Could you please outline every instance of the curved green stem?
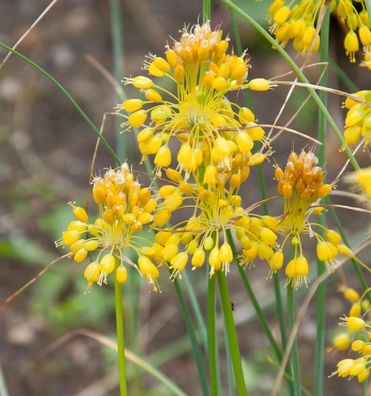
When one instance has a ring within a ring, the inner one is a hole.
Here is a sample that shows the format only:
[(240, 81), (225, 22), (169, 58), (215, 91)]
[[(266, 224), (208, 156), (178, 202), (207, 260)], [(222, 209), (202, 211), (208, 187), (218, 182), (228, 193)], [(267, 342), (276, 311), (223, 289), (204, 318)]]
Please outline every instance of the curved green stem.
[(210, 377), (211, 392), (211, 396), (218, 396), (218, 380), (217, 359), (216, 336), (216, 331), (215, 308), (215, 276), (212, 276), (208, 281), (207, 309), (207, 330), (208, 352), (209, 373)]
[[(294, 388), (294, 396), (300, 396), (301, 394), (300, 366), (299, 356), (298, 351), (297, 340), (295, 339), (291, 352), (290, 363), (292, 365), (292, 369)], [(290, 331), (291, 331), (294, 325), (295, 321), (295, 306), (294, 293), (294, 289), (291, 283), (287, 285), (287, 301), (288, 319), (288, 323)]]
[(117, 342), (117, 352), (119, 368), (120, 396), (127, 396), (126, 370), (125, 365), (125, 350), (124, 333), (123, 310), (122, 285), (117, 281), (115, 276), (115, 302), (116, 320)]
[(50, 80), (66, 97), (73, 106), (78, 112), (90, 128), (99, 138), (109, 154), (118, 166), (121, 163), (118, 157), (110, 145), (91, 120), (65, 88), (53, 77), (41, 67), (24, 55), (2, 43), (0, 43), (0, 48), (3, 48), (11, 52), (18, 57), (30, 65)]
[[(314, 376), (314, 395), (323, 396), (324, 368), (325, 333), (325, 310), (326, 288), (326, 283), (322, 282), (318, 287), (316, 293), (316, 336), (315, 353)], [(318, 154), (319, 166), (325, 170), (326, 166), (326, 153), (327, 121), (323, 114), (319, 111), (318, 118), (318, 140), (323, 144), (318, 147)], [(320, 57), (320, 62), (328, 62), (329, 38), (329, 33), (330, 13), (328, 9), (323, 19), (323, 23), (321, 28)], [(327, 107), (328, 95), (326, 91), (322, 91), (318, 94), (324, 105)], [(317, 260), (317, 276), (320, 277), (325, 270), (323, 263)], [(324, 86), (328, 86), (328, 69), (323, 71), (323, 77), (320, 84)], [(319, 223), (325, 226), (325, 214), (321, 214), (319, 218)], [(322, 226), (319, 231), (320, 235), (325, 235)]]
[(226, 331), (227, 333), (232, 363), (237, 390), (238, 396), (247, 396), (247, 392), (243, 372), (238, 340), (237, 335), (236, 328), (234, 322), (230, 298), (226, 278), (224, 272), (218, 270), (216, 274), (218, 281), (219, 289), (220, 293), (221, 303), (223, 310)]
[[(254, 27), (277, 51), (287, 62), (302, 82), (309, 84), (308, 80), (296, 63), (290, 56), (268, 32), (257, 22), (250, 16), (229, 0), (223, 0), (224, 3), (233, 9)], [(307, 87), (308, 91), (312, 97), (319, 109), (322, 113), (339, 141), (344, 146), (344, 137), (324, 104), (316, 92), (312, 87)], [(360, 169), (359, 165), (350, 148), (345, 143), (345, 152), (354, 169)]]

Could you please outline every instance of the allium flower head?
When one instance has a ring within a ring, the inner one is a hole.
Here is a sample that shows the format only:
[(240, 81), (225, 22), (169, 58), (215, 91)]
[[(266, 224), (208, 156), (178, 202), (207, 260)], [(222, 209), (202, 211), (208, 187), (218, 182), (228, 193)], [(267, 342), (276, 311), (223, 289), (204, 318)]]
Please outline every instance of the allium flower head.
[(108, 274), (114, 273), (119, 282), (124, 283), (127, 278), (127, 270), (125, 264), (134, 265), (126, 256), (125, 249), (133, 249), (139, 256), (138, 267), (140, 272), (153, 287), (157, 290), (157, 280), (159, 273), (157, 267), (145, 256), (147, 248), (141, 248), (141, 242), (144, 238), (134, 235), (142, 230), (143, 226), (152, 222), (153, 218), (152, 214), (156, 206), (156, 202), (151, 196), (150, 190), (141, 186), (135, 179), (127, 163), (116, 169), (108, 169), (103, 176), (94, 178), (92, 192), (93, 198), (98, 207), (98, 217), (90, 221), (86, 210), (71, 203), (73, 213), (76, 219), (70, 222), (61, 239), (57, 244), (66, 246), (70, 249), (71, 255), (76, 263), (83, 263), (87, 258), (90, 262), (84, 270), (84, 275), (90, 287), (93, 283), (106, 283)]
[(354, 94), (355, 96), (360, 98), (359, 102), (351, 98), (347, 98), (344, 103), (344, 107), (348, 110), (345, 120), (344, 133), (345, 142), (350, 145), (356, 144), (363, 139), (365, 147), (369, 146), (371, 142), (371, 91), (365, 90), (363, 91), (359, 91)]
[[(239, 169), (252, 165), (257, 161), (251, 153), (255, 141), (264, 141), (264, 131), (254, 123), (256, 117), (251, 110), (230, 101), (225, 95), (229, 92), (245, 85), (248, 71), (248, 63), (245, 55), (239, 56), (227, 52), (229, 45), (228, 37), (223, 39), (221, 30), (211, 30), (209, 23), (197, 25), (183, 31), (180, 39), (168, 46), (164, 57), (150, 56), (145, 66), (150, 77), (140, 76), (126, 79), (126, 83), (132, 85), (141, 91), (145, 99), (129, 99), (122, 104), (123, 109), (131, 113), (123, 126), (140, 128), (138, 138), (139, 148), (144, 157), (154, 155), (154, 163), (158, 169), (169, 167), (173, 160), (169, 146), (173, 137), (180, 143), (176, 156), (177, 168), (188, 178), (191, 173), (198, 172), (201, 164), (215, 168), (226, 179), (230, 177), (232, 168), (238, 165)], [(251, 89), (269, 89), (265, 82), (252, 80)], [(166, 87), (170, 81), (177, 85), (175, 94), (171, 93)]]
[[(334, 230), (330, 230), (319, 224), (310, 222), (310, 216), (312, 213), (311, 206), (319, 200), (330, 193), (332, 186), (324, 183), (324, 172), (318, 165), (318, 159), (312, 151), (307, 152), (303, 150), (298, 156), (295, 152), (291, 153), (285, 168), (276, 167), (275, 174), (279, 194), (283, 196), (284, 202), (284, 211), (283, 216), (278, 226), (279, 231), (286, 237), (279, 251), (281, 253), (287, 241), (291, 241), (295, 251), (294, 258), (286, 265), (285, 272), (289, 283), (291, 282), (296, 287), (300, 286), (302, 281), (307, 282), (306, 278), (309, 272), (309, 267), (307, 259), (303, 256), (303, 252), (301, 240), (301, 236), (305, 234), (313, 236), (317, 239), (317, 256), (319, 260), (327, 264), (329, 268), (333, 267), (335, 263), (335, 259), (340, 253), (346, 256), (351, 256), (352, 254), (349, 248), (343, 244), (341, 236)], [(324, 231), (324, 237), (314, 230), (320, 226)], [(271, 269), (274, 263), (269, 262)]]
[(305, 53), (310, 51), (315, 52), (319, 49), (320, 39), (316, 31), (318, 27), (318, 23), (321, 11), (326, 4), (328, 4), (330, 11), (336, 15), (347, 30), (348, 30), (343, 43), (345, 51), (351, 62), (355, 62), (355, 53), (362, 47), (366, 50), (370, 50), (371, 44), (371, 39), (370, 24), (364, 0), (298, 0), (288, 2), (284, 0), (274, 0), (271, 4), (269, 10), (273, 22), (271, 30), (277, 40), (283, 47), (291, 40), (296, 51), (300, 53)]
[(348, 357), (339, 361), (337, 364), (337, 370), (331, 375), (337, 375), (343, 378), (357, 378), (359, 383), (363, 383), (369, 378), (371, 369), (371, 322), (369, 312), (369, 302), (365, 296), (371, 289), (367, 289), (362, 298), (358, 297), (358, 301), (354, 302), (348, 316), (342, 317), (340, 325), (347, 327), (348, 333), (352, 336), (348, 343), (342, 343), (343, 348), (339, 348), (340, 351), (348, 350), (350, 345), (351, 351), (356, 354), (355, 358), (350, 358), (348, 352)]
[(258, 257), (265, 260), (269, 259), (276, 244), (277, 236), (273, 231), (279, 222), (274, 218), (269, 216), (260, 216), (252, 214), (241, 207), (241, 197), (238, 193), (240, 179), (234, 186), (232, 177), (228, 190), (223, 185), (205, 182), (203, 186), (185, 182), (179, 172), (173, 169), (168, 169), (167, 174), (174, 184), (166, 184), (159, 189), (159, 204), (155, 214), (153, 223), (155, 227), (163, 227), (169, 220), (180, 216), (182, 210), (191, 210), (192, 214), (168, 228), (163, 229), (155, 236), (156, 242), (153, 247), (157, 253), (157, 260), (161, 263), (167, 265), (172, 271), (172, 278), (179, 276), (186, 267), (187, 263), (191, 263), (193, 270), (205, 265), (207, 253), (209, 256), (210, 276), (220, 269), (227, 274), (233, 258), (233, 253), (227, 237), (227, 232), (230, 232), (237, 237), (242, 247), (242, 265), (245, 265)]

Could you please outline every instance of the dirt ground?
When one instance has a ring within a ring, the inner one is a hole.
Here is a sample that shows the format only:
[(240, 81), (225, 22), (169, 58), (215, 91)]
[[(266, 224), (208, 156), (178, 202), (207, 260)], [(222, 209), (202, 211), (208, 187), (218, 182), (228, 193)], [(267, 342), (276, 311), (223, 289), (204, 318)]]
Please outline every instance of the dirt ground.
[[(36, 275), (57, 253), (54, 243), (65, 223), (65, 203), (73, 199), (84, 202), (91, 159), (96, 141), (94, 136), (72, 106), (54, 85), (30, 66), (13, 56), (0, 73), (0, 302)], [(81, 334), (77, 329), (87, 328), (110, 336), (114, 336), (113, 290), (109, 289), (89, 296), (75, 279), (80, 276), (80, 269), (65, 261), (52, 268), (47, 282), (33, 286), (0, 311), (0, 363), (10, 396), (108, 396), (117, 394), (115, 355), (94, 340)], [(111, 112), (117, 101), (113, 88), (97, 69), (96, 63), (112, 71), (112, 53), (109, 2), (105, 0), (60, 0), (20, 46), (19, 50), (44, 68), (63, 85), (99, 127), (104, 112)], [(171, 283), (163, 279), (162, 294), (150, 294), (146, 288), (142, 289), (139, 300), (141, 315), (139, 353), (164, 361), (157, 366), (189, 395), (198, 396), (197, 377), (182, 319)], [(184, 25), (197, 22), (201, 12), (201, 1), (191, 0), (186, 2), (137, 0), (132, 2), (124, 0), (122, 4), (123, 14), (124, 71), (126, 76), (138, 74), (146, 52), (161, 53), (170, 36), (175, 37)], [(242, 352), (247, 362), (247, 377), (251, 382), (251, 396), (268, 395), (274, 381), (276, 370), (268, 361), (271, 354), (257, 319), (251, 315), (252, 309), (236, 270), (228, 278), (231, 289)], [(13, 45), (50, 2), (44, 0), (1, 0), (0, 5), (0, 42)], [(240, 22), (244, 47), (248, 48), (251, 59), (251, 77), (271, 77), (289, 71), (288, 67), (253, 30)], [(299, 340), (304, 386), (311, 387), (315, 337), (315, 317), (313, 303), (301, 329)], [(273, 282), (266, 279), (266, 268), (259, 264), (248, 273), (259, 300), (270, 310), (269, 320), (275, 335), (279, 336), (277, 320), (269, 302), (273, 294)], [(287, 89), (279, 89), (266, 93), (253, 96), (256, 116), (268, 124), (273, 121), (284, 100)], [(328, 287), (326, 325), (328, 346), (339, 317), (348, 309), (337, 289), (339, 279), (333, 275)], [(358, 66), (349, 64), (341, 48), (341, 32), (334, 21), (332, 56), (349, 74), (354, 83), (364, 89), (371, 89), (368, 77)], [(329, 396), (356, 396), (362, 394), (358, 384), (334, 377), (325, 381), (325, 394)], [(285, 135), (274, 144), (274, 163), (283, 164), (292, 147), (299, 148), (309, 144), (301, 139)], [(132, 396), (151, 395), (165, 395), (155, 379), (145, 375), (133, 381)], [(363, 215), (338, 211), (349, 235), (356, 240), (369, 220)], [(328, 179), (333, 178), (345, 160), (334, 137), (330, 134), (328, 140)], [(295, 124), (298, 129), (315, 136), (316, 132), (315, 106), (311, 104)], [(220, 24), (226, 33), (231, 29), (227, 11), (218, 3), (214, 8), (213, 25)], [(242, 193), (248, 204), (259, 199), (257, 176), (253, 174), (248, 189)], [(297, 90), (281, 121), (288, 119), (306, 96), (306, 92)], [(340, 126), (344, 115), (338, 97), (330, 97), (329, 108)], [(330, 376), (341, 355), (327, 350), (325, 357), (325, 373)], [(107, 154), (100, 148), (97, 159), (96, 170), (113, 165)], [(192, 273), (191, 278), (198, 291), (201, 304), (205, 307), (205, 292), (202, 280)], [(115, 144), (115, 123), (109, 118), (104, 133), (110, 143)], [(268, 183), (268, 195), (275, 195), (272, 166), (264, 167)], [(140, 158), (133, 138), (129, 136), (131, 162), (138, 163)], [(166, 358), (156, 353), (172, 342), (178, 342)], [(345, 85), (331, 72), (330, 85), (344, 90)], [(350, 269), (346, 274), (349, 284), (358, 288), (358, 280)], [(319, 70), (313, 67), (307, 71), (311, 81), (315, 81)], [(361, 164), (369, 162), (368, 152), (359, 156)], [(280, 204), (272, 204), (272, 211), (278, 213)], [(224, 355), (224, 344), (221, 340), (220, 350)], [(224, 386), (226, 368), (222, 365)], [(5, 56), (5, 51), (0, 51), (0, 60)], [(80, 305), (74, 299), (84, 300)]]

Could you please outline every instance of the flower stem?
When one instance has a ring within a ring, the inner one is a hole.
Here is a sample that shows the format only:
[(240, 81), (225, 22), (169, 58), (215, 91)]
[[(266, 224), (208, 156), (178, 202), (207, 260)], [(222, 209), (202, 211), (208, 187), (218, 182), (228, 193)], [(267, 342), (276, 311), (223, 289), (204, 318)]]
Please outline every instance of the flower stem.
[[(293, 378), (294, 388), (294, 396), (301, 396), (301, 391), (300, 368), (300, 364), (298, 351), (297, 340), (295, 339), (292, 349), (290, 361), (291, 361)], [(294, 293), (294, 289), (291, 283), (287, 285), (287, 301), (288, 319), (289, 331), (293, 328), (295, 321), (295, 308)]]
[(204, 23), (210, 20), (211, 16), (211, 0), (204, 0), (202, 1), (203, 5), (203, 21)]
[(127, 396), (126, 370), (125, 365), (125, 350), (124, 333), (123, 310), (122, 286), (115, 278), (115, 300), (116, 320), (117, 342), (118, 350), (117, 354), (118, 358), (119, 372), (120, 392), (120, 396)]
[(219, 394), (218, 389), (218, 384), (217, 377), (218, 379), (217, 366), (216, 334), (215, 307), (215, 276), (212, 276), (208, 281), (207, 309), (207, 329), (208, 351), (209, 373), (210, 377), (211, 393), (212, 396), (216, 396)]
[(174, 286), (178, 299), (180, 307), (181, 312), (184, 320), (187, 331), (190, 338), (193, 353), (196, 363), (202, 396), (208, 396), (208, 389), (205, 371), (204, 367), (201, 353), (200, 349), (194, 329), (191, 319), (189, 311), (185, 301), (183, 293), (180, 287), (178, 279), (174, 279)]
[(244, 377), (237, 335), (236, 328), (234, 322), (230, 298), (226, 278), (224, 272), (220, 271), (217, 271), (217, 277), (224, 317), (226, 331), (227, 333), (231, 356), (232, 363), (237, 390), (237, 394), (240, 396), (247, 396), (247, 392)]
[[(326, 283), (322, 282), (318, 287), (316, 294), (316, 339), (315, 352), (314, 375), (314, 395), (323, 396), (324, 368), (325, 331), (325, 309), (326, 287)], [(318, 113), (318, 140), (323, 144), (318, 147), (318, 152), (319, 166), (324, 170), (326, 166), (326, 147), (327, 125), (327, 121), (322, 112)], [(320, 61), (328, 63), (329, 37), (329, 31), (330, 13), (327, 8), (321, 29), (320, 52)], [(324, 86), (328, 86), (328, 70), (322, 70), (323, 75), (322, 81), (319, 83)], [(325, 106), (327, 107), (328, 95), (326, 91), (320, 91), (319, 96)], [(323, 263), (317, 260), (317, 276), (319, 277), (325, 270)], [(321, 214), (319, 218), (319, 223), (325, 226), (325, 214)], [(322, 226), (318, 232), (323, 236), (324, 232)], [(326, 66), (322, 66), (324, 69)]]

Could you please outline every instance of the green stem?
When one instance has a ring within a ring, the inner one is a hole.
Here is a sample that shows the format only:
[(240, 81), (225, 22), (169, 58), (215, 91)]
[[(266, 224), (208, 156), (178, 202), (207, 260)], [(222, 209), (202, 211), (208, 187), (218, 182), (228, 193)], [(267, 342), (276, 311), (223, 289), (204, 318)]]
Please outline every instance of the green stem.
[(185, 324), (187, 331), (189, 335), (196, 364), (198, 372), (198, 376), (201, 388), (201, 392), (203, 396), (208, 396), (208, 390), (206, 376), (201, 353), (200, 349), (187, 306), (184, 298), (183, 293), (180, 287), (178, 279), (174, 279), (174, 285), (175, 289), (179, 302), (180, 307)]
[(201, 339), (206, 349), (207, 347), (207, 331), (204, 319), (200, 307), (198, 303), (196, 294), (191, 282), (189, 275), (186, 271), (184, 271), (182, 277), (183, 282), (188, 293), (191, 305), (201, 334)]
[(116, 321), (117, 341), (117, 345), (118, 349), (117, 351), (119, 370), (120, 396), (127, 396), (126, 372), (125, 365), (125, 352), (124, 333), (123, 310), (122, 285), (115, 279), (115, 299)]
[[(290, 359), (290, 363), (292, 367), (293, 380), (294, 386), (294, 396), (301, 396), (300, 364), (298, 351), (297, 340), (296, 338), (292, 347)], [(295, 310), (294, 293), (294, 289), (291, 283), (287, 285), (287, 302), (288, 320), (289, 330), (291, 331), (294, 325), (295, 321)]]
[(203, 13), (202, 11), (203, 17), (203, 21), (204, 23), (210, 20), (211, 18), (211, 0), (204, 0), (202, 1), (203, 5)]
[(217, 360), (216, 337), (216, 331), (215, 308), (215, 276), (212, 276), (208, 281), (207, 309), (207, 329), (208, 351), (208, 356), (209, 370), (211, 390), (211, 396), (216, 396), (219, 394), (218, 389), (218, 379)]
[[(123, 35), (122, 20), (122, 13), (121, 0), (110, 0), (111, 29), (113, 60), (113, 72), (115, 79), (119, 82), (122, 78), (124, 74), (123, 65), (123, 44), (122, 39)], [(127, 146), (128, 134), (120, 134), (120, 121), (117, 117), (115, 120), (116, 144), (117, 153), (119, 158), (124, 158), (130, 162), (130, 158), (128, 157), (130, 153), (126, 148)], [(117, 96), (117, 99), (122, 101), (122, 97)]]
[[(289, 55), (269, 33), (256, 21), (237, 6), (230, 0), (223, 0), (224, 3), (233, 9), (252, 25), (277, 51), (287, 62), (302, 82), (309, 84), (308, 80), (302, 71), (295, 62)], [(308, 91), (317, 105), (319, 109), (323, 114), (338, 140), (344, 146), (344, 139), (343, 135), (337, 126), (326, 107), (316, 92), (312, 87), (307, 87)], [(360, 169), (359, 165), (348, 145), (345, 144), (345, 152), (354, 169)]]
[(77, 111), (87, 124), (100, 140), (111, 157), (115, 161), (116, 165), (120, 165), (120, 161), (118, 157), (110, 145), (91, 120), (65, 88), (53, 77), (41, 67), (24, 55), (2, 43), (0, 43), (0, 48), (3, 48), (12, 53), (30, 65), (42, 74), (48, 79), (62, 92)]
[[(322, 282), (318, 287), (316, 293), (316, 337), (315, 352), (314, 375), (314, 395), (323, 396), (324, 370), (325, 331), (325, 310), (326, 288), (326, 283)], [(318, 147), (318, 152), (319, 166), (324, 170), (326, 166), (326, 151), (327, 121), (323, 114), (319, 111), (318, 120), (318, 140), (323, 144)], [(320, 61), (328, 63), (329, 35), (329, 31), (330, 13), (327, 9), (321, 29)], [(328, 71), (322, 66), (323, 77), (320, 84), (324, 86), (328, 86)], [(317, 276), (320, 277), (325, 270), (323, 263), (317, 260)], [(328, 93), (322, 90), (319, 94), (323, 104), (327, 107)], [(321, 214), (319, 218), (319, 223), (325, 226), (325, 215)], [(324, 236), (324, 232), (321, 226), (319, 231), (320, 235)]]
[(237, 335), (236, 328), (234, 322), (233, 315), (229, 293), (226, 278), (224, 272), (218, 270), (216, 274), (217, 278), (219, 287), (221, 303), (223, 310), (226, 331), (227, 333), (231, 356), (232, 363), (237, 390), (237, 394), (240, 396), (247, 396), (247, 392), (243, 372), (238, 340)]

